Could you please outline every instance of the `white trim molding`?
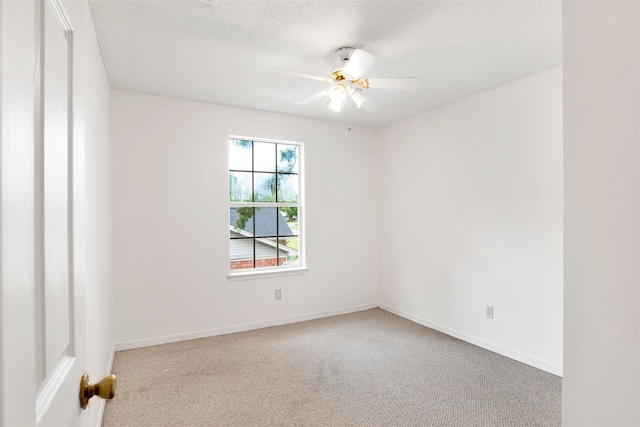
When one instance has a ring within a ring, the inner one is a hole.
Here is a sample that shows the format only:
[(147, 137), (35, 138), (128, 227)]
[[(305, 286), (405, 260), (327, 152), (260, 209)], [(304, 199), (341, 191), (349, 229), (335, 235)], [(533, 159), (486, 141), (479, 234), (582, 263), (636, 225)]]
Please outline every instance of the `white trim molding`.
[(281, 277), (293, 275), (299, 275), (306, 274), (309, 270), (308, 268), (300, 267), (293, 267), (289, 268), (285, 267), (281, 267), (278, 269), (274, 268), (270, 269), (256, 269), (236, 270), (232, 272), (229, 272), (227, 276), (230, 281), (249, 280), (263, 278), (268, 278)]
[(563, 373), (563, 367), (555, 365), (519, 352), (482, 339), (428, 320), (386, 304), (379, 304), (379, 308), (424, 326), (485, 349), (528, 365), (555, 375), (562, 377)]
[(115, 344), (115, 351), (119, 351), (170, 343), (189, 340), (228, 334), (294, 323), (362, 311), (379, 307), (377, 303), (371, 303), (359, 305), (301, 315), (250, 323), (192, 332), (139, 340), (128, 341)]

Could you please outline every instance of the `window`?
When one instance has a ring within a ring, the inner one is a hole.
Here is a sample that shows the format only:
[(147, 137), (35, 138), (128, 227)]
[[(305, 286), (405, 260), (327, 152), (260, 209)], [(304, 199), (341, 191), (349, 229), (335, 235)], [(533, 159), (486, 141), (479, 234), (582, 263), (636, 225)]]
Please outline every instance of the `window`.
[(297, 143), (245, 139), (230, 137), (229, 142), (229, 196), (230, 208), (229, 221), (230, 243), (230, 270), (255, 269), (283, 269), (303, 266), (301, 223), (302, 214), (301, 193), (301, 153), (302, 145)]

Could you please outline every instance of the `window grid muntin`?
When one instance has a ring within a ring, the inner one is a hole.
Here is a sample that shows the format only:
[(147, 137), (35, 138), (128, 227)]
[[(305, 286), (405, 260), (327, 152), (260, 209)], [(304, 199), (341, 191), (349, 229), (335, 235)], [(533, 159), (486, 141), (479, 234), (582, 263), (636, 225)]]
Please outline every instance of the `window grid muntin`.
[[(230, 202), (230, 207), (253, 207), (252, 216), (253, 236), (246, 236), (230, 237), (231, 240), (242, 240), (251, 239), (253, 243), (253, 269), (258, 269), (257, 265), (256, 241), (259, 239), (276, 239), (275, 245), (276, 251), (276, 267), (283, 267), (280, 263), (280, 239), (293, 238), (298, 239), (297, 259), (301, 260), (300, 242), (302, 241), (300, 234), (280, 235), (279, 212), (281, 207), (293, 207), (297, 208), (297, 221), (299, 225), (302, 214), (301, 197), (301, 168), (300, 164), (302, 144), (298, 143), (270, 141), (249, 139), (229, 138), (229, 142), (236, 141), (245, 141), (251, 143), (251, 156), (252, 170), (236, 169), (229, 169), (229, 173), (234, 172), (240, 172), (251, 173), (251, 202)], [(256, 202), (255, 179), (255, 173), (269, 173), (275, 175), (275, 202)], [(255, 142), (275, 144), (275, 172), (271, 171), (262, 171), (254, 170), (255, 164)], [(276, 235), (262, 236), (256, 236), (256, 208), (269, 207), (276, 209)], [(282, 202), (278, 201), (279, 195), (278, 187), (279, 179), (279, 175), (295, 175), (298, 177), (297, 182), (297, 202)], [(286, 146), (295, 147), (296, 153), (296, 162), (297, 172), (291, 172), (281, 171), (278, 162), (279, 146)]]

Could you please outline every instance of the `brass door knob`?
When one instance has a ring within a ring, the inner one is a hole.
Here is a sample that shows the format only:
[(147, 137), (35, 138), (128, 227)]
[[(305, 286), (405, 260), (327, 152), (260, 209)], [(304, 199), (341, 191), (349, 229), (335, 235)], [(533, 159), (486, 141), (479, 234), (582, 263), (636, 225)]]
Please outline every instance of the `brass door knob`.
[(115, 375), (109, 375), (104, 378), (95, 385), (90, 383), (89, 376), (86, 374), (82, 376), (80, 386), (80, 404), (83, 410), (87, 407), (90, 398), (96, 395), (103, 399), (112, 399), (115, 394), (115, 387), (116, 379)]

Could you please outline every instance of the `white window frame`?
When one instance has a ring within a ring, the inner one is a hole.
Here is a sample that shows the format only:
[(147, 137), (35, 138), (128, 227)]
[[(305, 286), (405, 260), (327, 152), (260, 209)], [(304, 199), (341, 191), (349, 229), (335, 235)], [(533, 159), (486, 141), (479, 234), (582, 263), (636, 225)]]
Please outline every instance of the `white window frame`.
[[(305, 198), (304, 159), (304, 143), (292, 141), (281, 140), (234, 135), (229, 135), (227, 139), (227, 150), (229, 150), (231, 140), (243, 140), (262, 143), (270, 143), (286, 145), (294, 145), (298, 147), (298, 170), (297, 174), (298, 178), (298, 203), (266, 202), (231, 202), (229, 199), (229, 193), (227, 192), (228, 207), (227, 212), (227, 225), (229, 221), (228, 217), (230, 209), (236, 207), (269, 207), (273, 208), (288, 207), (298, 207), (298, 265), (292, 266), (280, 266), (258, 267), (231, 270), (231, 254), (229, 242), (227, 244), (228, 264), (229, 268), (228, 277), (231, 280), (239, 280), (256, 279), (262, 277), (274, 277), (303, 274), (308, 270), (305, 257), (305, 207), (304, 202)], [(227, 160), (227, 168), (229, 172), (229, 161)], [(227, 188), (229, 188), (229, 182), (227, 182)], [(229, 181), (229, 173), (228, 172), (227, 177)], [(252, 164), (252, 172), (254, 172), (253, 166)]]

